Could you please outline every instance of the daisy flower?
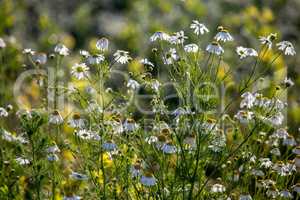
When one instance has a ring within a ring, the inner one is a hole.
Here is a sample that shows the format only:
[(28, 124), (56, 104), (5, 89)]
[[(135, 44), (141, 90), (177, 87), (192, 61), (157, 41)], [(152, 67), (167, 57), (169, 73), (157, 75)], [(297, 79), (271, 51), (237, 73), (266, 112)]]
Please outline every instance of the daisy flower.
[(82, 129), (78, 131), (75, 131), (75, 135), (84, 140), (93, 140), (98, 141), (102, 138), (95, 132), (91, 131), (91, 130)]
[(137, 162), (137, 163), (132, 166), (130, 170), (132, 177), (136, 177), (140, 176), (141, 172), (141, 164)]
[(293, 136), (289, 135), (288, 134), (287, 138), (284, 139), (282, 144), (286, 146), (296, 146), (297, 145), (296, 141)]
[(57, 153), (61, 152), (60, 151), (59, 147), (55, 144), (54, 145), (47, 148), (46, 151), (48, 153), (53, 153), (51, 154)]
[(234, 117), (237, 119), (242, 123), (247, 123), (254, 118), (254, 113), (250, 111), (242, 110), (240, 110)]
[(69, 50), (65, 45), (61, 44), (57, 44), (54, 49), (54, 52), (62, 56), (68, 56), (69, 54)]
[(192, 24), (190, 26), (191, 30), (192, 28), (193, 30), (196, 35), (200, 35), (200, 34), (202, 35), (209, 32), (208, 28), (203, 24), (201, 23), (197, 20), (193, 20)]
[(169, 41), (170, 37), (170, 35), (168, 35), (168, 34), (161, 31), (157, 31), (159, 32), (155, 32), (150, 38), (150, 41), (153, 42), (157, 40), (164, 41)]
[(125, 131), (130, 131), (128, 132), (136, 130), (138, 128), (138, 124), (136, 124), (134, 120), (130, 118), (128, 119), (123, 123), (123, 127)]
[(22, 52), (23, 54), (34, 55), (35, 54), (35, 50), (34, 52), (33, 50), (29, 48), (25, 48)]
[(211, 192), (214, 193), (222, 193), (226, 191), (226, 190), (225, 186), (224, 186), (220, 184), (214, 184), (211, 188)]
[(85, 63), (81, 63), (79, 64), (77, 63), (72, 67), (71, 72), (71, 73), (76, 79), (81, 80), (86, 78), (89, 77), (89, 67), (87, 67)]
[(55, 154), (50, 154), (47, 156), (47, 160), (51, 162), (58, 161), (59, 159), (59, 157)]
[(295, 51), (294, 47), (291, 42), (287, 41), (283, 41), (276, 44), (277, 47), (278, 45), (278, 49), (284, 52), (285, 55), (289, 55), (293, 56), (296, 55), (296, 51)]
[(284, 83), (285, 87), (289, 88), (287, 87), (290, 87), (294, 86), (294, 83), (290, 78), (286, 77), (283, 82), (283, 85)]
[(104, 37), (100, 39), (96, 42), (96, 48), (101, 51), (107, 51), (109, 46), (109, 40), (106, 38)]
[(184, 51), (188, 53), (194, 53), (198, 52), (199, 48), (198, 45), (194, 44), (188, 44), (184, 46)]
[(64, 121), (62, 117), (58, 111), (54, 111), (50, 114), (49, 119), (49, 123), (52, 124), (58, 125), (63, 123), (63, 121)]
[(292, 199), (293, 197), (293, 195), (287, 190), (282, 190), (284, 191), (280, 191), (279, 196), (286, 199)]
[(129, 79), (126, 86), (131, 89), (134, 90), (138, 89), (140, 85), (138, 82), (132, 79)]
[(140, 61), (141, 64), (146, 65), (153, 67), (154, 67), (154, 64), (151, 62), (146, 58), (142, 59)]
[(173, 36), (171, 36), (169, 40), (171, 44), (183, 44), (185, 40), (186, 39), (189, 37), (185, 36), (185, 35), (184, 31), (178, 31), (180, 32), (176, 32)]
[(256, 99), (256, 96), (249, 92), (245, 92), (247, 93), (243, 93), (242, 96), (241, 94), (242, 100), (240, 104), (240, 108), (247, 108), (249, 109), (253, 107)]
[(84, 119), (83, 120), (79, 114), (74, 114), (72, 118), (73, 119), (70, 119), (68, 123), (71, 127), (76, 128), (83, 128), (85, 126)]
[(0, 117), (7, 117), (8, 115), (8, 113), (6, 109), (2, 107), (0, 107)]
[(168, 154), (172, 154), (176, 153), (177, 149), (176, 146), (173, 145), (172, 142), (167, 142), (167, 143), (163, 145), (161, 149), (163, 152), (163, 153)]
[(75, 196), (65, 196), (64, 195), (63, 200), (81, 200), (81, 197), (79, 196), (73, 195)]
[(218, 42), (214, 42), (210, 43), (206, 48), (206, 51), (213, 54), (220, 55), (223, 53), (224, 53), (224, 49), (222, 48)]
[(128, 55), (129, 53), (128, 51), (118, 50), (113, 54), (114, 56), (114, 60), (117, 62), (121, 64), (125, 64), (129, 62), (130, 59), (131, 61), (131, 57)]
[(141, 183), (146, 186), (154, 186), (156, 184), (156, 180), (151, 173), (144, 173), (146, 174), (142, 176), (140, 180)]
[(169, 65), (173, 64), (173, 62), (178, 60), (179, 59), (179, 55), (178, 57), (176, 50), (174, 48), (170, 48), (168, 52), (167, 52), (163, 58), (163, 60), (164, 64)]
[(251, 195), (247, 194), (242, 194), (244, 195), (240, 195), (239, 200), (252, 200), (252, 199)]
[(101, 54), (97, 54), (95, 55), (89, 56), (87, 59), (88, 64), (93, 65), (95, 65), (99, 64), (105, 60), (105, 57)]
[(19, 157), (15, 159), (16, 162), (21, 165), (26, 165), (30, 164), (30, 160), (27, 159), (22, 157)]
[(79, 53), (80, 55), (86, 58), (90, 56), (90, 53), (88, 51), (84, 50), (80, 50)]
[(221, 25), (219, 28), (218, 26), (218, 31), (219, 31), (214, 38), (215, 39), (218, 41), (224, 41), (222, 42), (232, 41), (234, 40), (230, 33), (224, 28)]
[(262, 36), (258, 39), (261, 41), (261, 44), (265, 45), (269, 48), (267, 49), (270, 49), (272, 48), (272, 44), (275, 39), (277, 38), (277, 34), (271, 33), (271, 34), (265, 37), (266, 36)]
[(240, 46), (236, 48), (236, 51), (239, 56), (240, 56), (240, 60), (241, 59), (252, 56), (253, 57), (259, 56), (258, 55), (258, 54), (255, 49), (251, 48), (247, 48)]
[(294, 154), (299, 155), (300, 155), (300, 146), (296, 146), (298, 147), (295, 147), (292, 151)]
[(300, 194), (300, 183), (296, 183), (296, 184), (292, 186), (293, 191), (294, 191), (299, 194)]

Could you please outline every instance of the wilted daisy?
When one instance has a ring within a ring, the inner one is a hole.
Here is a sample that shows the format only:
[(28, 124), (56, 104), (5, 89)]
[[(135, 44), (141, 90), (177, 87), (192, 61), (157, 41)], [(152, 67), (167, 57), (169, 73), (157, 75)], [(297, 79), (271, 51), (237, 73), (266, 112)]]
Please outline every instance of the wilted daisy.
[(234, 40), (230, 33), (229, 34), (228, 30), (221, 26), (220, 27), (219, 25), (218, 30), (219, 31), (214, 38), (215, 39), (218, 41), (224, 41), (222, 42), (232, 41)]
[(117, 145), (111, 140), (109, 140), (107, 141), (102, 144), (102, 148), (107, 151), (115, 151), (117, 149)]
[(1, 38), (0, 39), (0, 49), (2, 49), (6, 47), (6, 45), (5, 41)]
[(190, 26), (191, 29), (193, 29), (194, 33), (197, 35), (201, 34), (202, 35), (209, 32), (208, 28), (203, 24), (201, 23), (197, 20), (193, 20), (192, 24)]
[(22, 157), (19, 157), (15, 159), (16, 162), (21, 165), (26, 165), (30, 164), (30, 160)]
[(272, 186), (272, 188), (269, 188), (266, 193), (267, 197), (270, 197), (275, 199), (278, 195), (279, 193), (275, 186)]
[(68, 123), (71, 127), (76, 128), (83, 128), (85, 124), (84, 121), (79, 114), (74, 114), (72, 118), (70, 119)]
[(141, 164), (138, 162), (132, 166), (130, 170), (131, 174), (132, 177), (136, 177), (141, 175)]
[(294, 47), (291, 42), (287, 41), (283, 41), (276, 44), (277, 47), (278, 45), (278, 49), (284, 52), (285, 55), (289, 55), (293, 56), (296, 55), (296, 51), (295, 51)]
[(184, 51), (188, 53), (194, 53), (198, 52), (199, 47), (197, 46), (199, 45), (193, 44), (188, 44), (184, 46)]
[(80, 138), (84, 140), (93, 140), (98, 141), (102, 138), (95, 132), (90, 130), (82, 129), (78, 131), (75, 131), (75, 135)]
[(272, 167), (273, 163), (272, 162), (269, 158), (263, 158), (259, 159), (260, 163), (260, 167), (267, 168), (268, 168)]
[(171, 44), (183, 44), (185, 40), (186, 39), (189, 37), (185, 36), (185, 35), (184, 31), (178, 31), (180, 32), (176, 32), (173, 36), (171, 36), (169, 40)]
[(132, 79), (129, 79), (126, 86), (131, 89), (134, 90), (138, 89), (140, 85), (138, 82)]
[(124, 131), (130, 131), (128, 132), (136, 130), (138, 128), (138, 124), (136, 123), (135, 122), (133, 119), (129, 118), (128, 119), (127, 118), (123, 124)]
[(96, 55), (92, 55), (87, 58), (87, 63), (91, 65), (97, 65), (101, 63), (105, 60), (105, 57), (101, 54), (94, 54)]
[(281, 155), (281, 153), (279, 149), (280, 148), (274, 148), (269, 152), (274, 155), (279, 156)]
[(157, 32), (156, 32), (150, 37), (150, 41), (153, 42), (157, 40), (164, 41), (169, 41), (170, 37), (171, 36), (166, 33), (159, 31)]
[(131, 61), (131, 56), (130, 58), (129, 53), (128, 51), (118, 50), (113, 54), (114, 56), (114, 60), (119, 63), (121, 64), (125, 64), (129, 62), (130, 59)]
[(268, 49), (271, 49), (272, 48), (272, 44), (275, 39), (277, 38), (277, 34), (272, 33), (266, 37), (265, 36), (261, 36), (259, 39), (263, 45), (266, 45)]
[(79, 64), (77, 63), (72, 67), (71, 72), (71, 73), (76, 79), (81, 80), (86, 78), (89, 77), (89, 67), (87, 67), (85, 63), (81, 63)]
[(288, 146), (293, 146), (297, 145), (296, 141), (292, 135), (288, 135), (287, 138), (286, 137), (283, 141), (283, 145)]
[(141, 183), (146, 186), (154, 186), (156, 184), (156, 180), (151, 173), (146, 172), (145, 175), (142, 176), (140, 180)]
[(226, 190), (225, 186), (224, 186), (220, 184), (214, 184), (211, 188), (211, 192), (214, 193), (222, 193), (226, 191)]
[(23, 144), (25, 144), (29, 142), (23, 137), (22, 136), (18, 136), (12, 135), (13, 134), (3, 129), (1, 130), (0, 128), (0, 134), (2, 139), (8, 142), (19, 142)]
[(293, 191), (294, 191), (299, 194), (300, 194), (300, 183), (296, 183), (296, 184), (292, 186)]
[(96, 44), (96, 48), (101, 51), (107, 51), (109, 46), (109, 40), (107, 38), (103, 37), (104, 38), (99, 39)]
[(175, 60), (176, 62), (179, 58), (179, 56), (177, 54), (176, 50), (174, 48), (170, 48), (168, 52), (166, 52), (164, 58), (163, 56), (163, 60), (164, 64), (169, 65), (173, 64)]
[(140, 63), (146, 65), (153, 67), (154, 67), (154, 64), (151, 62), (146, 58), (142, 59), (141, 58)]
[(8, 115), (8, 113), (6, 109), (2, 107), (0, 107), (0, 117), (7, 117)]
[(224, 49), (222, 48), (218, 42), (214, 42), (210, 43), (206, 48), (206, 51), (213, 54), (220, 55), (223, 53), (224, 53)]
[(64, 121), (62, 117), (58, 111), (54, 111), (50, 114), (49, 119), (49, 123), (52, 124), (58, 125), (63, 123), (63, 121)]
[(247, 48), (240, 46), (236, 48), (236, 50), (237, 54), (241, 57), (239, 58), (242, 59), (250, 56), (254, 57), (258, 56), (258, 54), (256, 50), (252, 48)]
[(65, 45), (61, 44), (57, 44), (54, 49), (54, 52), (62, 56), (68, 56), (69, 54), (69, 50)]
[(82, 181), (88, 180), (88, 179), (87, 175), (82, 174), (75, 172), (73, 172), (68, 176), (72, 179)]

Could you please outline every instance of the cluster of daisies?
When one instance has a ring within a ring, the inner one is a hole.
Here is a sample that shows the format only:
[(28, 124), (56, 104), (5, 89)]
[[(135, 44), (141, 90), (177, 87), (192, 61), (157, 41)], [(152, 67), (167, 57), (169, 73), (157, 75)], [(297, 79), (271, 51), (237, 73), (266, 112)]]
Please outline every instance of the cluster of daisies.
[[(219, 116), (214, 116), (204, 113), (202, 117), (189, 105), (183, 105), (168, 113), (170, 116), (166, 117), (166, 107), (160, 99), (161, 83), (157, 78), (145, 81), (155, 93), (153, 106), (151, 114), (156, 116), (147, 128), (143, 122), (134, 120), (131, 113), (126, 113), (113, 110), (117, 105), (106, 107), (90, 97), (83, 97), (79, 88), (68, 88), (71, 92), (79, 94), (80, 102), (87, 101), (82, 113), (73, 113), (64, 118), (61, 111), (56, 108), (47, 115), (47, 127), (53, 127), (53, 142), (41, 149), (50, 163), (58, 163), (62, 160), (60, 156), (67, 146), (80, 155), (81, 148), (85, 143), (90, 149), (89, 153), (101, 148), (100, 157), (107, 154), (119, 173), (126, 171), (135, 191), (140, 194), (139, 188), (144, 187), (149, 191), (156, 189), (168, 196), (175, 187), (181, 192), (188, 191), (196, 198), (202, 193), (201, 187), (205, 188), (207, 194), (217, 198), (229, 200), (233, 199), (248, 200), (258, 198), (260, 194), (269, 198), (282, 198), (291, 199), (300, 195), (300, 183), (294, 178), (300, 167), (300, 147), (295, 139), (283, 126), (286, 103), (275, 97), (267, 97), (257, 92), (244, 92), (241, 96), (240, 108), (233, 117), (225, 113)], [(133, 60), (128, 51), (118, 50), (113, 53), (111, 61), (107, 55), (110, 50), (110, 41), (106, 38), (100, 38), (96, 44), (97, 53), (92, 53), (86, 50), (80, 50), (81, 61), (72, 65), (70, 73), (75, 80), (88, 81), (90, 94), (95, 90), (93, 78), (96, 74), (94, 68), (101, 66), (99, 73), (109, 72), (115, 64), (123, 65), (129, 63)], [(195, 43), (185, 43), (190, 38), (182, 31), (170, 34), (158, 30), (150, 38), (150, 42), (159, 44), (168, 43), (168, 48), (158, 52), (161, 64), (171, 68), (189, 55), (199, 53), (202, 49)], [(15, 135), (1, 127), (1, 139), (6, 142), (21, 144), (25, 146), (35, 144), (31, 139), (32, 130), (37, 131), (41, 122), (34, 111), (18, 111), (17, 113), (26, 134)], [(232, 42), (234, 38), (225, 27), (219, 26), (212, 42), (208, 44), (203, 52), (209, 55), (222, 57), (225, 51), (222, 45), (227, 42)], [(98, 188), (90, 168), (84, 168), (85, 160), (80, 160), (83, 164), (72, 166), (75, 170), (69, 170), (68, 179), (80, 182), (91, 182)], [(227, 156), (227, 152), (232, 149), (227, 145), (234, 142), (228, 140), (228, 135), (238, 135), (234, 140), (241, 136), (240, 143), (235, 150), (242, 152), (238, 155), (230, 154), (224, 162), (216, 162), (217, 155)], [(227, 168), (229, 172), (222, 177), (217, 177), (210, 181), (202, 181), (203, 170), (207, 174), (209, 170), (207, 166), (210, 162), (214, 163), (213, 175), (221, 168)], [(47, 62), (47, 55), (25, 48), (22, 52), (39, 65)], [(117, 174), (113, 174), (114, 169), (106, 172), (103, 162), (94, 168), (101, 169), (104, 194), (106, 190), (105, 184), (111, 181), (106, 176), (114, 180), (120, 178)], [(237, 46), (236, 52), (240, 59), (251, 57), (259, 57), (260, 53), (253, 48)], [(281, 41), (275, 45), (282, 54), (292, 56), (296, 54), (293, 45), (287, 41)], [(142, 87), (141, 79), (130, 77), (125, 84), (129, 94), (136, 92)], [(193, 20), (190, 28), (197, 37), (210, 32), (208, 28), (197, 20)], [(276, 33), (260, 38), (263, 52), (271, 49), (277, 37)], [(57, 44), (54, 49), (54, 57), (62, 58), (70, 55), (70, 50), (62, 44)], [(232, 188), (246, 181), (255, 180), (255, 189), (257, 193), (249, 192), (244, 186), (242, 191), (237, 191)], [(15, 162), (23, 166), (30, 166), (36, 158), (20, 154), (15, 158)], [(77, 147), (70, 146), (67, 136), (62, 136), (64, 126), (72, 128)], [(153, 69), (160, 64), (147, 58), (137, 59), (143, 65)], [(0, 107), (0, 118), (7, 118), (13, 108), (10, 104), (7, 108)], [(65, 194), (64, 199), (68, 200), (81, 199), (77, 191)], [(172, 186), (162, 180), (174, 171), (176, 180), (172, 180)], [(282, 83), (284, 90), (294, 85), (291, 79), (287, 78)], [(128, 155), (127, 165), (123, 169), (117, 168), (117, 163), (124, 165), (124, 159)], [(127, 150), (133, 148), (134, 156), (124, 154), (125, 145)], [(230, 123), (234, 128), (229, 130), (224, 127), (225, 122)], [(243, 144), (252, 141), (249, 149), (245, 149)], [(0, 37), (0, 48), (6, 47), (5, 43)], [(263, 154), (257, 152), (257, 145), (262, 148)], [(189, 180), (182, 181), (185, 172)], [(196, 170), (190, 175), (189, 168)], [(180, 170), (187, 170), (178, 175)], [(105, 92), (113, 90), (109, 87)], [(103, 95), (104, 91), (96, 91)], [(102, 75), (99, 79), (106, 79)], [(199, 59), (198, 55), (192, 58)]]

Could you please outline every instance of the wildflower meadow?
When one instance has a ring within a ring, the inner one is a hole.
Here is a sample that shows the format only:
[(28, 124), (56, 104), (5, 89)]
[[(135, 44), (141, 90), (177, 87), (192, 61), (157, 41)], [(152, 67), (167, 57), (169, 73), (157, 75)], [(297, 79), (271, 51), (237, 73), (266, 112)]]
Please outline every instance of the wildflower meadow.
[[(237, 31), (233, 31), (225, 25), (212, 26), (202, 18), (195, 18), (188, 21), (174, 32), (165, 28), (154, 30), (143, 35), (146, 49), (132, 51), (114, 41), (114, 37), (109, 35), (93, 36), (97, 39), (85, 48), (73, 49), (62, 41), (58, 41), (46, 52), (27, 44), (24, 48), (14, 49), (8, 37), (0, 37), (0, 70), (14, 61), (23, 67), (14, 78), (12, 86), (4, 85), (4, 78), (12, 79), (10, 73), (2, 71), (1, 90), (9, 94), (0, 106), (0, 199), (74, 200), (115, 199), (131, 199), (136, 200), (153, 199), (200, 199), (237, 200), (300, 199), (300, 147), (299, 133), (292, 133), (288, 123), (289, 103), (289, 91), (295, 86), (294, 79), (288, 75), (289, 68), (284, 63), (297, 59), (296, 44), (282, 38), (280, 33), (270, 32), (253, 38), (252, 42), (242, 42)], [(270, 78), (269, 74), (281, 74), (280, 79)]]

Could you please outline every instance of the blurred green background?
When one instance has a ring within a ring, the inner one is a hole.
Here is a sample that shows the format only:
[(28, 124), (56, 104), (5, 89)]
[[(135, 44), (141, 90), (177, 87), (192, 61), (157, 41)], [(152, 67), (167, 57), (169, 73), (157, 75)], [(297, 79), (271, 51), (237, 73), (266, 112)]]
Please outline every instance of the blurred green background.
[[(222, 25), (228, 28), (237, 40), (233, 45), (226, 47), (225, 52), (229, 67), (237, 65), (237, 57), (235, 53), (235, 45), (240, 45), (258, 48), (259, 44), (258, 36), (266, 35), (272, 32), (277, 32), (281, 40), (290, 40), (296, 47), (296, 51), (299, 52), (300, 18), (300, 0), (274, 0), (270, 1), (254, 0), (241, 1), (237, 0), (224, 0), (220, 1), (200, 0), (81, 0), (0, 0), (0, 35), (5, 41), (8, 47), (1, 51), (2, 64), (1, 69), (0, 107), (14, 102), (11, 89), (18, 75), (25, 69), (23, 65), (27, 61), (21, 53), (24, 48), (31, 48), (39, 52), (51, 52), (55, 44), (62, 42), (69, 48), (76, 52), (80, 49), (91, 49), (97, 39), (104, 36), (111, 40), (112, 50), (121, 49), (130, 51), (132, 56), (147, 56), (151, 50), (148, 39), (153, 32), (160, 30), (171, 32), (182, 30), (189, 30), (189, 25), (193, 19), (197, 19), (207, 25), (211, 31), (209, 36), (203, 38), (204, 44), (212, 38), (218, 25)], [(288, 123), (293, 131), (297, 131), (300, 120), (299, 93), (300, 79), (299, 75), (300, 71), (300, 57), (298, 56), (279, 60), (276, 64), (275, 69), (288, 67), (288, 74), (297, 84), (289, 92)], [(286, 75), (280, 72), (274, 79), (283, 80)], [(249, 69), (243, 68), (237, 73), (247, 74)], [(196, 40), (195, 36), (188, 34), (192, 42)]]

